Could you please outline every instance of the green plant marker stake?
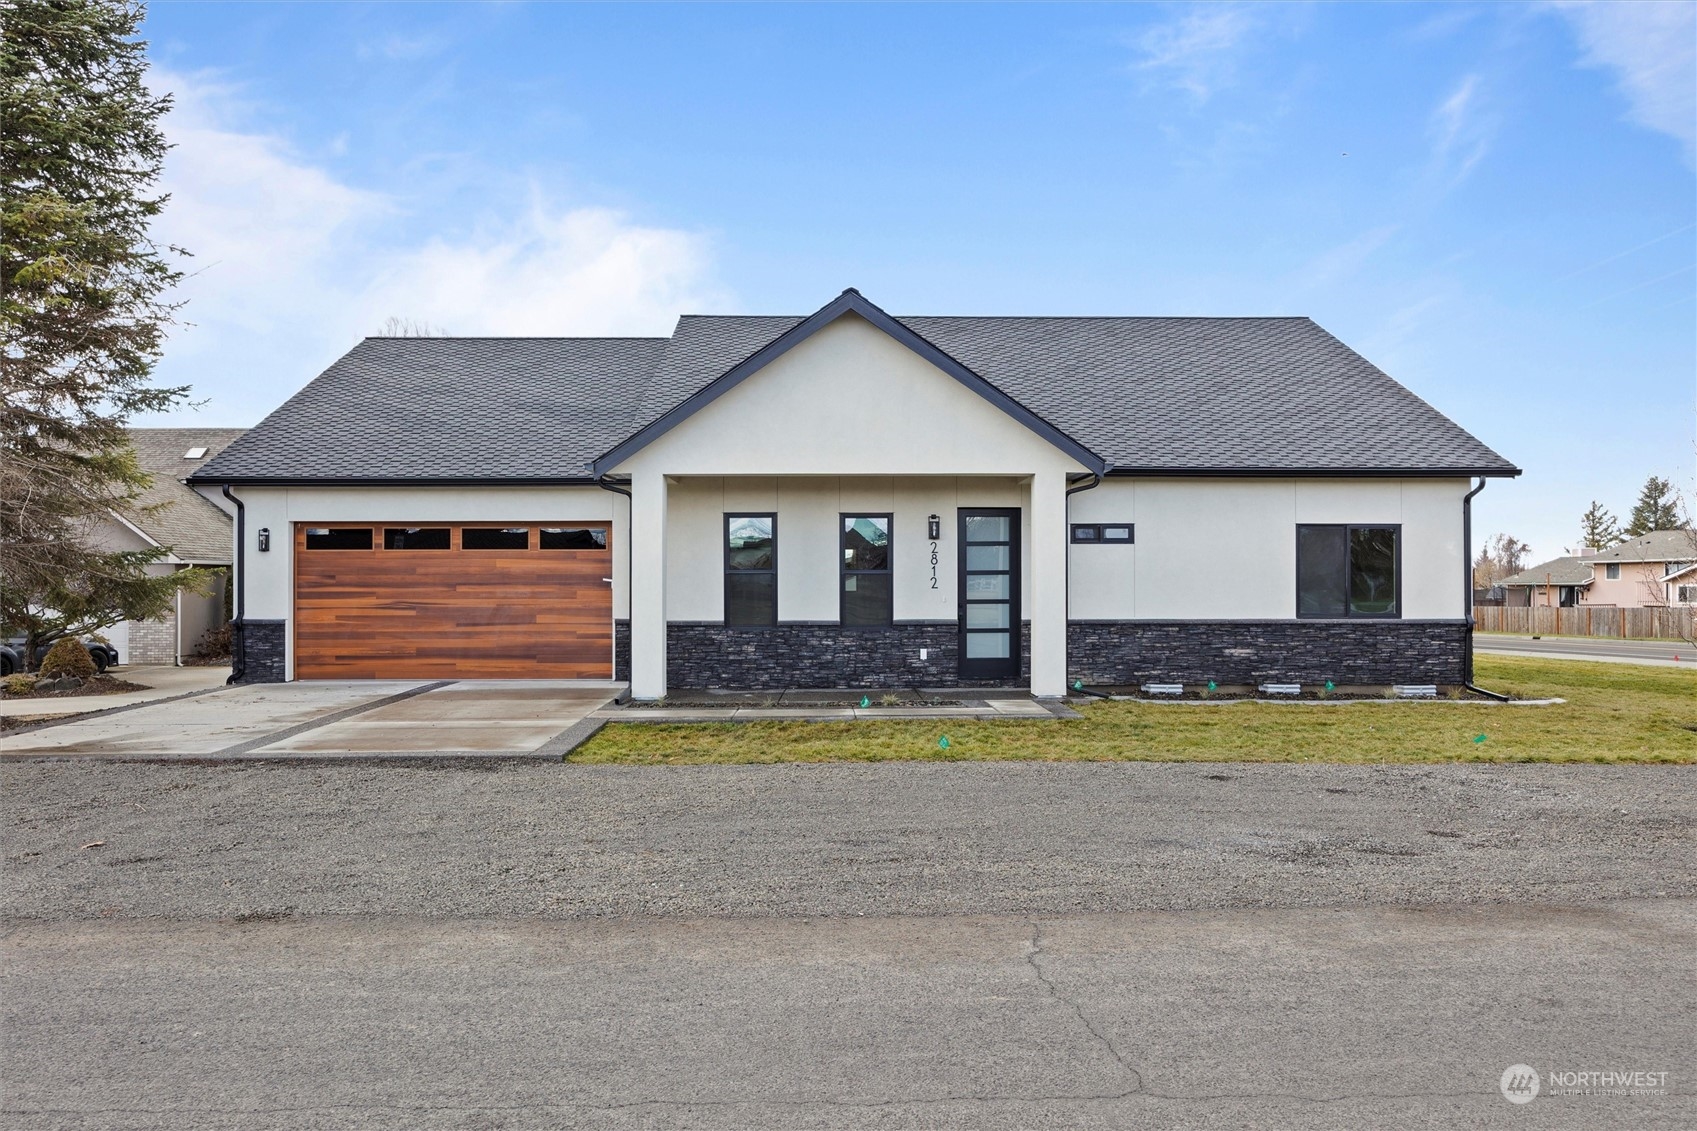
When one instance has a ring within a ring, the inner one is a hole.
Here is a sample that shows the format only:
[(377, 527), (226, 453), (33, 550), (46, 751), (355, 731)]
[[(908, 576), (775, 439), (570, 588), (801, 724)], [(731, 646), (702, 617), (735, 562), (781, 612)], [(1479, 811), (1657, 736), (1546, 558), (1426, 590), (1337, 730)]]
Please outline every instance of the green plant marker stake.
[(1073, 689), (1076, 691), (1081, 691), (1085, 688), (1082, 679), (1076, 679), (1073, 685)]
[(938, 745), (940, 749), (949, 749), (951, 746), (951, 742), (947, 735), (944, 735), (939, 738)]
[(866, 708), (870, 706), (870, 701), (869, 696), (863, 695), (863, 696), (859, 704), (860, 708)]
[(1218, 686), (1216, 681), (1210, 680), (1207, 685), (1209, 691), (1216, 691)]
[(1477, 735), (1473, 739), (1474, 744), (1482, 744), (1487, 741), (1487, 736), (1482, 733)]
[(1327, 680), (1324, 685), (1326, 690), (1329, 691), (1335, 690), (1335, 683), (1331, 680)]

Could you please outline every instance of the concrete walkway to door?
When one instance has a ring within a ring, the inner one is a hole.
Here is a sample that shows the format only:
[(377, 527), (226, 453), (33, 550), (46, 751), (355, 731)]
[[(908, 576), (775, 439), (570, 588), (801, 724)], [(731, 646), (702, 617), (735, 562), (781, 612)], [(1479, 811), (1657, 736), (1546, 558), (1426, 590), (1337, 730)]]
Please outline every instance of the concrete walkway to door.
[(0, 738), (0, 760), (55, 758), (181, 761), (315, 760), (454, 757), (526, 757), (557, 759), (581, 738), (583, 720), (611, 700), (619, 685), (568, 681), (347, 681), (236, 686), (165, 704), (143, 706), (41, 727)]

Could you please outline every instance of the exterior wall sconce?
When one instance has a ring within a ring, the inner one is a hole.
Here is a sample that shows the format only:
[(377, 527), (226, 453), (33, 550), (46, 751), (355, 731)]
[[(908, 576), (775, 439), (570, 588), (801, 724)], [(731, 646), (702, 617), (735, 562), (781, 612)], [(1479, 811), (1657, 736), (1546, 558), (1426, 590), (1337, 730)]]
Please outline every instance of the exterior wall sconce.
[(270, 533), (268, 528), (260, 528), (257, 533), (257, 549), (261, 552), (268, 552), (270, 548)]
[(941, 535), (941, 524), (939, 515), (935, 514), (930, 514), (928, 520), (929, 540), (939, 540)]

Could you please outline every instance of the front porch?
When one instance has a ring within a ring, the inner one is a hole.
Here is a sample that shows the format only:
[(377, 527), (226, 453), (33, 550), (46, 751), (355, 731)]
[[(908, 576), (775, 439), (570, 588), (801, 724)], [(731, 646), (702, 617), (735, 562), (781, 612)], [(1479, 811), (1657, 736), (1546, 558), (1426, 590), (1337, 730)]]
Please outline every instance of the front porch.
[(877, 693), (922, 688), (1014, 688), (1057, 699), (1066, 692), (1066, 472), (1057, 468), (1021, 475), (795, 476), (683, 476), (641, 471), (631, 477), (630, 618), (615, 627), (621, 678), (628, 671), (635, 700), (661, 700), (674, 687), (770, 692), (799, 687), (845, 688)]

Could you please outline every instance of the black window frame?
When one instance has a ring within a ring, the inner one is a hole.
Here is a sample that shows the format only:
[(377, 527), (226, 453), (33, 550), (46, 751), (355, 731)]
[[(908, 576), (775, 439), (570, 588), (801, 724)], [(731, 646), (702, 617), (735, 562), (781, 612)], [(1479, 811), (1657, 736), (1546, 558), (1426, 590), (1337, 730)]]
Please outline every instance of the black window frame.
[[(893, 557), (895, 536), (893, 512), (838, 512), (839, 627), (855, 630), (875, 630), (893, 628), (894, 584)], [(859, 575), (884, 576), (889, 579), (889, 596), (888, 617), (882, 622), (849, 624), (843, 614), (846, 601), (845, 580), (851, 574)], [(847, 528), (849, 519), (884, 519), (888, 542), (886, 548), (886, 566), (881, 570), (849, 570), (845, 562)]]
[[(724, 512), (721, 537), (723, 584), (722, 622), (726, 628), (757, 630), (776, 628), (778, 621), (778, 603), (779, 525), (777, 512), (743, 512)], [(760, 518), (770, 520), (772, 546), (770, 570), (731, 569), (731, 561), (730, 531), (733, 520)], [(768, 573), (772, 576), (772, 609), (770, 622), (734, 622), (730, 621), (731, 599), (731, 579), (733, 575), (763, 575)]]
[[(1128, 522), (1099, 522), (1097, 523), (1073, 523), (1070, 528), (1070, 543), (1080, 545), (1135, 545), (1135, 524)], [(1119, 529), (1123, 528), (1128, 532), (1126, 538), (1108, 538), (1106, 532), (1110, 528)]]
[[(1361, 523), (1296, 523), (1293, 543), (1295, 555), (1295, 614), (1297, 619), (1331, 620), (1336, 619), (1369, 620), (1402, 620), (1402, 588), (1403, 584), (1402, 523), (1365, 522)], [(1352, 573), (1351, 549), (1353, 531), (1369, 529), (1393, 531), (1395, 542), (1394, 565), (1394, 609), (1383, 614), (1352, 611), (1348, 584)], [(1345, 532), (1343, 542), (1345, 556), (1343, 565), (1344, 593), (1343, 611), (1339, 613), (1305, 613), (1302, 609), (1303, 576), (1301, 546), (1303, 530), (1311, 528), (1341, 529)]]

